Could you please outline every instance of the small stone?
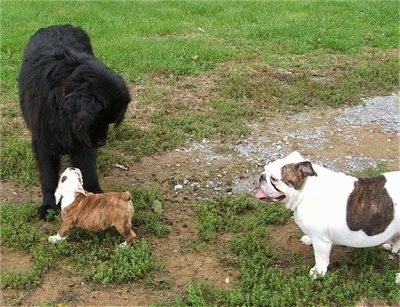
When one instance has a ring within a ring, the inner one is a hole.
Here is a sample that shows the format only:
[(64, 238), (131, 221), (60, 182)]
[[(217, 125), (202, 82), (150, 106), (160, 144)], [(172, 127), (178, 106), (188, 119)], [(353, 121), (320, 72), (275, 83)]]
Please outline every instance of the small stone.
[(179, 184), (176, 184), (174, 187), (174, 191), (178, 191), (183, 189), (183, 185)]

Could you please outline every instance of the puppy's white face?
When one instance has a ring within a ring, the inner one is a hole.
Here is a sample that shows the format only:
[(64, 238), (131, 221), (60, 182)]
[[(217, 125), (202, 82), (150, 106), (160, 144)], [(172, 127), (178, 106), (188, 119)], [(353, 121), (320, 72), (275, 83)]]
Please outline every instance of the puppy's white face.
[(287, 202), (296, 199), (302, 188), (307, 176), (317, 176), (310, 162), (306, 161), (298, 152), (294, 152), (284, 158), (277, 160), (265, 166), (265, 171), (260, 175), (259, 182), (260, 189), (256, 195), (258, 199), (270, 202), (282, 201)]
[(74, 197), (75, 192), (85, 193), (83, 186), (83, 180), (81, 171), (77, 168), (69, 167), (61, 175), (58, 184), (57, 188), (54, 195), (55, 195), (56, 204), (58, 204), (63, 197)]

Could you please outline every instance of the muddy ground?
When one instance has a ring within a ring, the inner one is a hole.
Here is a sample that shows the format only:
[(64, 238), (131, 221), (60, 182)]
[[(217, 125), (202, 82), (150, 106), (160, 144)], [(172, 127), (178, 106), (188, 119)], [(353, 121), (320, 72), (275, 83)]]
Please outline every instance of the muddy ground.
[[(196, 247), (195, 207), (199, 200), (225, 194), (240, 193), (254, 193), (258, 175), (267, 161), (284, 156), (296, 149), (310, 160), (337, 170), (352, 173), (383, 162), (388, 170), (399, 170), (399, 121), (400, 117), (399, 94), (373, 99), (358, 107), (337, 110), (329, 109), (291, 115), (281, 115), (252, 125), (252, 134), (231, 145), (222, 140), (205, 140), (158, 155), (144, 157), (140, 161), (130, 163), (128, 171), (115, 167), (100, 175), (104, 190), (113, 190), (123, 183), (139, 188), (156, 187), (162, 196), (165, 217), (172, 222), (170, 234), (164, 238), (146, 237), (155, 253), (165, 264), (165, 268), (155, 277), (153, 286), (143, 281), (117, 286), (103, 287), (88, 283), (71, 268), (65, 267), (49, 272), (40, 286), (32, 292), (3, 290), (2, 306), (19, 302), (25, 305), (55, 304), (66, 302), (70, 305), (114, 306), (121, 305), (147, 305), (159, 302), (167, 302), (185, 294), (188, 283), (203, 279), (219, 288), (237, 287), (240, 277), (238, 270), (224, 266), (224, 248), (231, 238), (227, 235), (220, 235), (217, 240), (221, 243), (200, 248)], [(291, 220), (287, 225), (273, 228), (272, 235), (277, 248), (294, 250), (303, 253), (311, 267), (313, 260), (312, 249), (299, 243), (300, 231)], [(18, 188), (4, 181), (1, 193), (2, 201), (19, 204), (29, 201), (40, 202), (40, 187)], [(30, 256), (6, 249), (2, 249), (1, 269), (26, 270), (31, 264)], [(345, 248), (334, 248), (331, 258), (332, 263), (340, 263)], [(166, 290), (161, 290), (164, 283), (169, 285)]]

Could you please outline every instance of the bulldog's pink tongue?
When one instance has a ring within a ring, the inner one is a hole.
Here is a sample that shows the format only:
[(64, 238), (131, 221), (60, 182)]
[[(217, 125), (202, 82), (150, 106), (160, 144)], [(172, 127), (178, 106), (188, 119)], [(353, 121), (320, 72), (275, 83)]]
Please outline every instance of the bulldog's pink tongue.
[(268, 198), (267, 194), (266, 194), (261, 190), (260, 190), (256, 193), (255, 197), (258, 199), (263, 199)]

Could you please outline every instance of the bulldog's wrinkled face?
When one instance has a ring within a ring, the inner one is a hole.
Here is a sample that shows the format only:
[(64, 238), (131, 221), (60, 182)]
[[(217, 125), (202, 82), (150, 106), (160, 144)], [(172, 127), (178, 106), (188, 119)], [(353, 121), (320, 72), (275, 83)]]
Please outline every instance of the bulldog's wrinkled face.
[(61, 198), (67, 194), (72, 194), (77, 192), (84, 193), (83, 184), (82, 174), (79, 168), (69, 167), (61, 174), (55, 194), (56, 204), (60, 203)]
[(265, 170), (261, 175), (259, 179), (259, 185), (260, 189), (256, 195), (258, 199), (270, 202), (285, 201), (295, 197), (299, 192), (303, 186), (307, 176), (317, 176), (310, 162), (305, 160), (298, 152), (294, 152), (282, 159), (277, 160), (265, 166)]

